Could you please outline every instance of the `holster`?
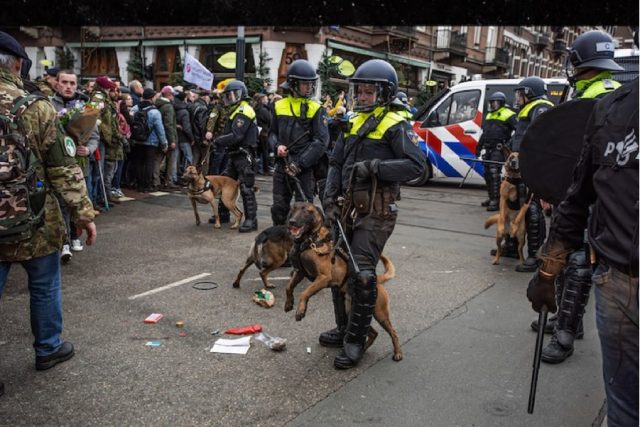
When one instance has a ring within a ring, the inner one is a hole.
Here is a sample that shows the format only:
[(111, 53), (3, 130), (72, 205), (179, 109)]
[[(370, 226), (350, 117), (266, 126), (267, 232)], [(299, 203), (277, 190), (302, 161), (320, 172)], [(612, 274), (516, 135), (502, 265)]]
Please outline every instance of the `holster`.
[(365, 216), (369, 214), (371, 209), (371, 199), (372, 185), (372, 181), (369, 177), (369, 179), (361, 181), (355, 181), (352, 192), (352, 204), (355, 209), (358, 216)]

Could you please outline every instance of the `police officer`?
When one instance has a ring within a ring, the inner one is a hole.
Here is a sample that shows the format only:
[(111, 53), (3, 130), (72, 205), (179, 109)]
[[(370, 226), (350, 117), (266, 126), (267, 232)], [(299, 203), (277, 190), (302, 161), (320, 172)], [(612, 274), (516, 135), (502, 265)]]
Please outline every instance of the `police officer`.
[[(29, 206), (33, 213), (31, 228), (25, 229), (21, 223), (17, 228), (4, 228), (12, 219), (14, 213), (6, 206), (12, 206), (12, 197), (17, 197), (12, 189), (16, 183), (5, 178), (0, 181), (3, 209), (0, 215), (3, 231), (0, 237), (0, 296), (4, 289), (12, 262), (20, 263), (28, 274), (28, 285), (31, 303), (31, 326), (34, 337), (35, 366), (38, 371), (48, 369), (73, 357), (74, 349), (72, 344), (61, 339), (62, 327), (62, 314), (59, 251), (65, 236), (65, 225), (53, 191), (58, 192), (63, 198), (76, 225), (87, 232), (87, 244), (91, 245), (96, 239), (93, 208), (88, 196), (82, 172), (75, 160), (75, 145), (69, 137), (65, 137), (57, 119), (57, 112), (45, 98), (36, 99), (29, 97), (23, 105), (25, 109), (20, 118), (24, 133), (2, 136), (4, 146), (19, 145), (23, 137), (32, 154), (27, 166), (27, 171), (34, 171), (35, 175), (22, 183), (29, 188)], [(23, 47), (10, 35), (0, 31), (0, 109), (4, 118), (10, 117), (7, 112), (26, 95), (20, 76), (22, 64), (28, 57)]]
[[(395, 202), (400, 182), (416, 178), (424, 172), (424, 160), (418, 145), (418, 137), (405, 119), (389, 109), (398, 85), (397, 74), (391, 65), (383, 60), (373, 59), (363, 63), (349, 80), (351, 97), (356, 102), (354, 110), (357, 114), (350, 120), (350, 130), (338, 140), (330, 158), (330, 167), (323, 201), (327, 220), (332, 223), (343, 217), (347, 219), (348, 239), (359, 273), (350, 265), (349, 283), (352, 300), (348, 323), (344, 311), (344, 302), (336, 292), (333, 297), (337, 327), (320, 335), (320, 343), (329, 346), (342, 345), (343, 349), (333, 362), (337, 368), (346, 369), (355, 366), (362, 356), (377, 296), (376, 266), (386, 243), (394, 228), (398, 210)], [(339, 205), (344, 198), (344, 206)]]
[(556, 311), (555, 280), (562, 271), (569, 255), (583, 246), (584, 229), (588, 227), (589, 242), (596, 256), (597, 264), (592, 280), (595, 285), (596, 319), (602, 350), (604, 385), (607, 398), (608, 426), (638, 426), (638, 164), (638, 100), (639, 92), (637, 78), (602, 99), (595, 106), (587, 125), (583, 149), (573, 176), (573, 181), (564, 199), (555, 210), (552, 220), (548, 240), (539, 250), (539, 267), (529, 284), (527, 295), (534, 310), (539, 312), (544, 304), (552, 312)]
[(506, 144), (509, 140), (515, 128), (517, 120), (515, 112), (506, 105), (506, 95), (502, 92), (497, 91), (488, 97), (488, 113), (485, 117), (482, 135), (476, 147), (476, 155), (479, 156), (484, 149), (483, 160), (487, 160), (493, 163), (486, 163), (484, 169), (484, 176), (487, 186), (489, 199), (483, 206), (487, 206), (487, 211), (497, 211), (499, 207), (500, 175), (501, 167), (499, 163), (505, 161), (504, 153), (502, 149), (502, 145)]
[[(518, 152), (525, 133), (530, 124), (541, 114), (555, 105), (546, 98), (547, 88), (546, 84), (541, 78), (534, 76), (523, 79), (515, 89), (516, 102), (520, 107), (514, 132), (510, 142), (512, 150)], [(526, 215), (527, 233), (527, 244), (528, 256), (524, 262), (516, 266), (515, 270), (519, 272), (531, 272), (536, 270), (536, 254), (546, 235), (546, 225), (540, 199), (534, 197), (531, 201)], [(518, 189), (521, 204), (525, 203), (527, 197), (525, 185), (521, 184)]]
[(239, 181), (244, 210), (245, 219), (238, 232), (246, 232), (257, 230), (257, 204), (254, 191), (255, 177), (255, 151), (257, 144), (257, 127), (254, 121), (256, 114), (247, 101), (248, 95), (246, 86), (242, 81), (234, 80), (226, 85), (222, 94), (222, 100), (228, 110), (229, 115), (226, 121), (223, 134), (214, 139), (214, 146), (220, 146), (225, 147), (228, 161), (222, 175), (229, 176)]
[[(301, 59), (292, 62), (287, 71), (286, 80), (282, 87), (289, 92), (288, 96), (277, 101), (274, 106), (274, 114), (269, 141), (272, 151), (276, 154), (275, 168), (273, 178), (273, 204), (271, 208), (273, 225), (284, 225), (289, 212), (292, 196), (298, 201), (313, 201), (315, 183), (314, 168), (324, 153), (329, 142), (328, 124), (325, 111), (321, 104), (311, 98), (315, 93), (318, 76), (313, 66), (306, 60)], [(300, 194), (296, 179), (299, 183), (304, 194)]]
[[(590, 294), (592, 272), (590, 258), (582, 247), (569, 255), (567, 264), (556, 284), (556, 301), (559, 301), (560, 308), (556, 316), (551, 317), (544, 331), (553, 335), (549, 343), (543, 350), (541, 359), (548, 363), (561, 363), (573, 354), (575, 340), (583, 337), (582, 317)], [(567, 72), (569, 81), (575, 90), (574, 97), (578, 99), (599, 99), (621, 86), (617, 81), (611, 79), (611, 72), (624, 70), (613, 60), (614, 54), (613, 41), (609, 35), (600, 31), (589, 31), (579, 36), (572, 46), (569, 54)], [(534, 330), (538, 330), (538, 320), (531, 325)]]
[(394, 99), (390, 105), (390, 108), (398, 114), (403, 117), (407, 120), (410, 120), (414, 117), (410, 110), (411, 108), (409, 104), (407, 95), (404, 92), (398, 91)]

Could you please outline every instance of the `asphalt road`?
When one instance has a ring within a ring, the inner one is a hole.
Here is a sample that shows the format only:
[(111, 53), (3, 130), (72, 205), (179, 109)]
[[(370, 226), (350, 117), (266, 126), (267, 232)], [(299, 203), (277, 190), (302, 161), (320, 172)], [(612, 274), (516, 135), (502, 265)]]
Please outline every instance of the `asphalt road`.
[[(332, 363), (337, 350), (320, 347), (317, 341), (318, 334), (334, 325), (329, 290), (312, 297), (306, 318), (296, 323), (293, 312), (283, 312), (284, 290), (290, 270), (280, 269), (271, 274), (276, 304), (268, 310), (252, 302), (252, 293), (262, 287), (255, 267), (248, 270), (239, 290), (230, 287), (257, 233), (240, 234), (224, 226), (220, 231), (205, 223), (196, 228), (192, 210), (184, 194), (137, 195), (98, 218), (98, 244), (74, 255), (70, 264), (63, 267), (64, 338), (75, 343), (76, 357), (46, 372), (35, 372), (25, 273), (14, 265), (0, 305), (0, 376), (7, 389), (0, 401), (0, 425), (82, 425), (339, 426), (368, 424), (386, 426), (581, 426), (598, 425), (604, 399), (599, 351), (591, 303), (585, 322), (585, 339), (577, 342), (575, 355), (560, 366), (542, 366), (534, 415), (526, 414), (534, 337), (528, 325), (534, 317), (524, 293), (530, 275), (513, 272), (516, 260), (506, 259), (498, 266), (492, 266), (489, 251), (495, 243), (493, 230), (482, 229), (487, 212), (478, 205), (485, 197), (484, 189), (435, 184), (420, 188), (403, 188), (399, 220), (385, 251), (397, 267), (396, 279), (388, 283), (393, 323), (403, 343), (404, 361), (391, 361), (391, 341), (383, 331), (355, 370), (337, 371)], [(259, 323), (266, 333), (288, 339), (285, 352), (274, 352), (253, 338), (247, 355), (216, 354), (209, 351), (218, 337), (232, 338), (212, 331)], [(258, 192), (260, 230), (270, 225), (271, 184), (261, 179)], [(201, 280), (216, 282), (216, 290), (196, 290), (193, 284), (201, 274)], [(142, 321), (153, 312), (165, 315), (157, 325), (145, 325)], [(206, 205), (198, 206), (204, 219), (210, 214)], [(145, 346), (151, 340), (160, 340), (160, 347)], [(184, 330), (175, 327), (178, 320), (185, 322)], [(169, 285), (155, 293), (139, 295)]]

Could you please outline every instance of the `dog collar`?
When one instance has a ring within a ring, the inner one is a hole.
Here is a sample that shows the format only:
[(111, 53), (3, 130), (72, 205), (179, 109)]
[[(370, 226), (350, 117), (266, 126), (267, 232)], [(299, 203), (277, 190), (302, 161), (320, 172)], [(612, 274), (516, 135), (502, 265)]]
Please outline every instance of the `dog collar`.
[(205, 184), (203, 188), (194, 191), (190, 191), (189, 190), (190, 194), (196, 195), (201, 194), (211, 189), (211, 182), (205, 178)]

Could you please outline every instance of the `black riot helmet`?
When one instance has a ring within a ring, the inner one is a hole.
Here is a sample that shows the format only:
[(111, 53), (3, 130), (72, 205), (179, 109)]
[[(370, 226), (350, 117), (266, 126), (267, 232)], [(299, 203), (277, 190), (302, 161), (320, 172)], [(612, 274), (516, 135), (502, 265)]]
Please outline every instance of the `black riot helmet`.
[(588, 31), (577, 37), (570, 49), (569, 54), (569, 61), (572, 67), (576, 69), (588, 68), (595, 69), (615, 71), (623, 71), (624, 69), (613, 60), (614, 56), (615, 46), (613, 40), (607, 33), (600, 31)]
[(404, 92), (398, 91), (395, 96), (391, 103), (391, 105), (392, 105), (403, 108), (404, 109), (409, 110), (410, 106), (408, 101), (408, 97), (406, 93)]
[[(309, 61), (303, 59), (299, 59), (292, 62), (288, 68), (285, 83), (281, 87), (289, 90), (297, 97), (310, 98), (315, 94), (317, 85), (318, 76), (314, 68)], [(307, 90), (300, 90), (300, 82), (311, 82), (311, 87)]]
[(222, 99), (225, 106), (231, 106), (236, 104), (247, 97), (248, 93), (247, 89), (245, 85), (242, 81), (238, 80), (233, 80), (227, 84), (223, 90), (222, 95)]
[[(371, 111), (377, 107), (387, 105), (394, 99), (398, 84), (398, 80), (396, 72), (392, 66), (387, 62), (379, 59), (373, 59), (365, 62), (358, 67), (354, 74), (349, 80), (349, 98), (356, 101), (353, 111)], [(364, 102), (359, 99), (366, 99), (366, 96), (360, 97), (360, 94), (365, 94), (367, 93), (373, 95), (370, 102)]]
[(515, 89), (516, 95), (520, 94), (525, 96), (529, 101), (541, 98), (545, 96), (547, 92), (547, 87), (545, 82), (539, 77), (535, 76), (531, 76), (524, 79), (520, 81), (518, 85)]
[(506, 103), (506, 95), (502, 92), (498, 91), (489, 96), (488, 101), (488, 108), (490, 112), (496, 111), (497, 110), (503, 107)]

